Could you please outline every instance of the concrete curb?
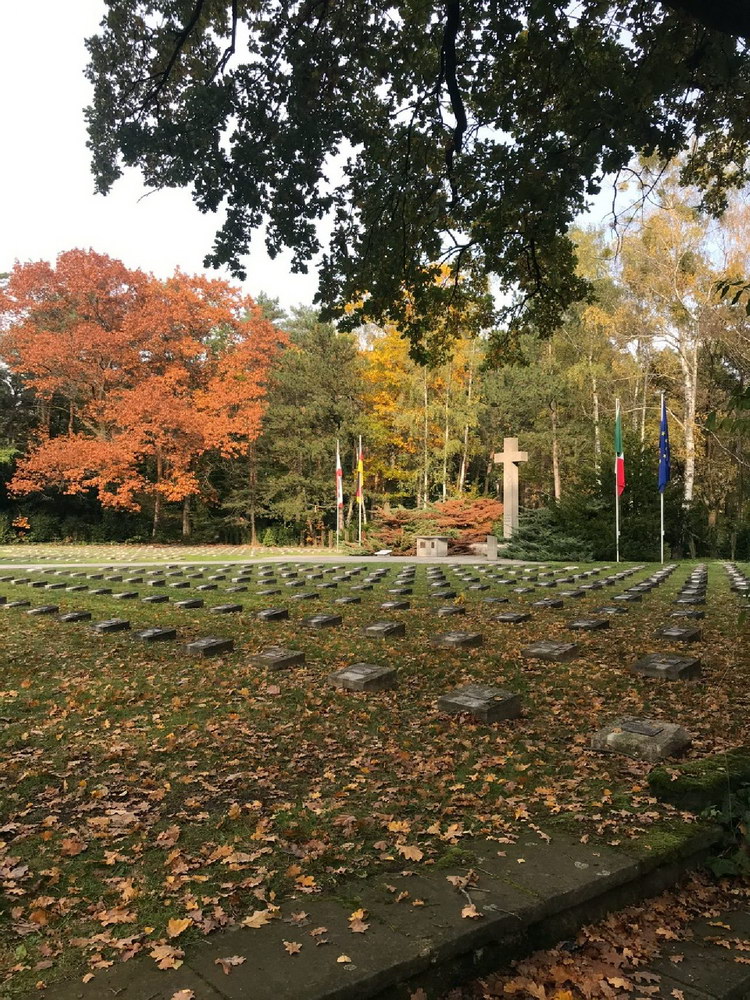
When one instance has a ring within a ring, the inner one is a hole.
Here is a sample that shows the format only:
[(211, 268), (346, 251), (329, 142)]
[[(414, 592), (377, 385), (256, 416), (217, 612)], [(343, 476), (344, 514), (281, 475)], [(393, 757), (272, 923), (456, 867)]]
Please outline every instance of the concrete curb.
[[(141, 957), (106, 970), (89, 983), (73, 982), (50, 987), (43, 995), (54, 1000), (90, 1000), (115, 994), (119, 1000), (168, 1000), (180, 989), (193, 989), (197, 1000), (401, 1000), (421, 986), (430, 997), (533, 951), (572, 936), (581, 925), (665, 890), (685, 871), (700, 864), (722, 836), (717, 829), (703, 829), (684, 841), (680, 850), (639, 860), (606, 846), (582, 843), (556, 834), (548, 844), (531, 834), (511, 847), (490, 841), (461, 841), (460, 849), (473, 855), (463, 867), (444, 868), (414, 864), (410, 871), (343, 886), (348, 899), (307, 895), (284, 905), (281, 917), (258, 929), (232, 929), (187, 947), (184, 965), (175, 972), (159, 972), (151, 959)], [(476, 872), (476, 887), (467, 890), (482, 918), (469, 920), (460, 914), (468, 899), (448, 881), (448, 876), (465, 875), (470, 867)], [(369, 928), (364, 934), (351, 933), (348, 920), (353, 909), (367, 909)], [(215, 960), (234, 954), (247, 959), (226, 976)], [(307, 926), (290, 923), (291, 912), (308, 910)], [(285, 940), (303, 944), (299, 954), (291, 957), (284, 949)], [(326, 934), (310, 937), (310, 929), (326, 927)], [(329, 942), (316, 947), (319, 936)], [(336, 962), (345, 953), (351, 961)]]

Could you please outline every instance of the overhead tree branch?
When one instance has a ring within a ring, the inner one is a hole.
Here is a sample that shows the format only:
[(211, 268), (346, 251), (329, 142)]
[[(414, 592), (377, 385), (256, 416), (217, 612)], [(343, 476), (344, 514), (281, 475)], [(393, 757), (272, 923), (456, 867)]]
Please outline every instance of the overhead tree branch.
[(663, 6), (691, 17), (710, 29), (729, 35), (742, 38), (750, 42), (750, 4), (745, 0), (660, 0)]

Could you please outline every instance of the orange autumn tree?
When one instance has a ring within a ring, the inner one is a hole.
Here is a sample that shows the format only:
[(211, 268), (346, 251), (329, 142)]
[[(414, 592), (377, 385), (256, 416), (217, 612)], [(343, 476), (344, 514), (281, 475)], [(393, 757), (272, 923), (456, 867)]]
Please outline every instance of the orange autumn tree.
[[(104, 506), (136, 511), (150, 502), (154, 513), (154, 534), (160, 528), (164, 502), (184, 502), (183, 531), (189, 531), (187, 510), (190, 499), (207, 492), (199, 473), (201, 459), (211, 451), (229, 457), (243, 455), (259, 433), (269, 371), (283, 338), (249, 298), (224, 281), (177, 272), (164, 282), (92, 251), (73, 250), (60, 255), (54, 267), (43, 262), (15, 266), (0, 299), (3, 332), (0, 347), (1, 358), (34, 389), (47, 416), (33, 448), (19, 464), (9, 489), (18, 496), (54, 487), (71, 494), (94, 490)], [(68, 415), (64, 433), (50, 416), (62, 410)]]

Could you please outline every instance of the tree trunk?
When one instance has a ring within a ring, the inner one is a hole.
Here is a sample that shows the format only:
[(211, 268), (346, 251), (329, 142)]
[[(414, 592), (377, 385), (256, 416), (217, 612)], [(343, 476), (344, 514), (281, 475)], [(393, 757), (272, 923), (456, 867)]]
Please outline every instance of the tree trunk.
[(554, 494), (556, 502), (561, 501), (561, 486), (558, 437), (558, 426), (557, 405), (554, 401), (550, 403), (552, 434), (552, 460), (553, 472)]
[(450, 388), (452, 369), (449, 369), (449, 373), (446, 382), (444, 406), (443, 452), (442, 481), (442, 498), (444, 502), (447, 498), (447, 482), (448, 460), (449, 422)]
[(248, 455), (248, 491), (249, 495), (248, 502), (248, 518), (250, 525), (250, 542), (251, 546), (257, 546), (256, 511), (257, 473), (257, 453), (255, 441), (251, 443)]
[(190, 502), (190, 497), (185, 497), (183, 501), (182, 518), (182, 536), (185, 540), (191, 536)]
[(596, 377), (592, 375), (592, 390), (593, 412), (594, 434), (594, 462), (595, 474), (597, 482), (601, 484), (601, 457), (602, 459), (599, 399), (597, 381)]
[(163, 462), (160, 449), (157, 446), (156, 453), (156, 487), (154, 495), (154, 509), (152, 531), (152, 537), (156, 537), (161, 528), (162, 520), (162, 503), (163, 499), (159, 487), (163, 473)]
[(74, 433), (74, 403), (71, 401), (69, 405), (68, 433), (71, 435)]

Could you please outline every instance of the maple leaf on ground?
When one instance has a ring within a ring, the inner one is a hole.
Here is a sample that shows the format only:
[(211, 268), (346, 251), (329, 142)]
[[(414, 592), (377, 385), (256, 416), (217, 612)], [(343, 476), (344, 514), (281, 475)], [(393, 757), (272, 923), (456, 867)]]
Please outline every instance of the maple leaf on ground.
[(70, 838), (64, 838), (61, 842), (60, 853), (65, 856), (70, 857), (76, 856), (87, 850), (88, 845), (75, 836)]
[(350, 930), (354, 933), (365, 933), (369, 927), (369, 923), (367, 923), (359, 919), (355, 920), (350, 920)]
[(246, 957), (236, 955), (215, 959), (215, 964), (220, 966), (225, 975), (229, 975), (233, 967), (238, 966), (246, 962)]
[(422, 860), (424, 853), (419, 847), (412, 845), (398, 844), (396, 848), (399, 853), (408, 860), (418, 861)]
[(301, 944), (296, 942), (292, 942), (284, 940), (283, 942), (284, 948), (289, 955), (298, 955), (302, 948)]
[(167, 924), (167, 933), (168, 937), (173, 938), (178, 936), (184, 932), (192, 923), (191, 918), (184, 918), (180, 919), (176, 918), (171, 918)]
[(178, 948), (164, 944), (162, 945), (156, 945), (149, 954), (156, 962), (159, 969), (165, 970), (170, 969), (178, 969), (183, 963), (184, 952)]

